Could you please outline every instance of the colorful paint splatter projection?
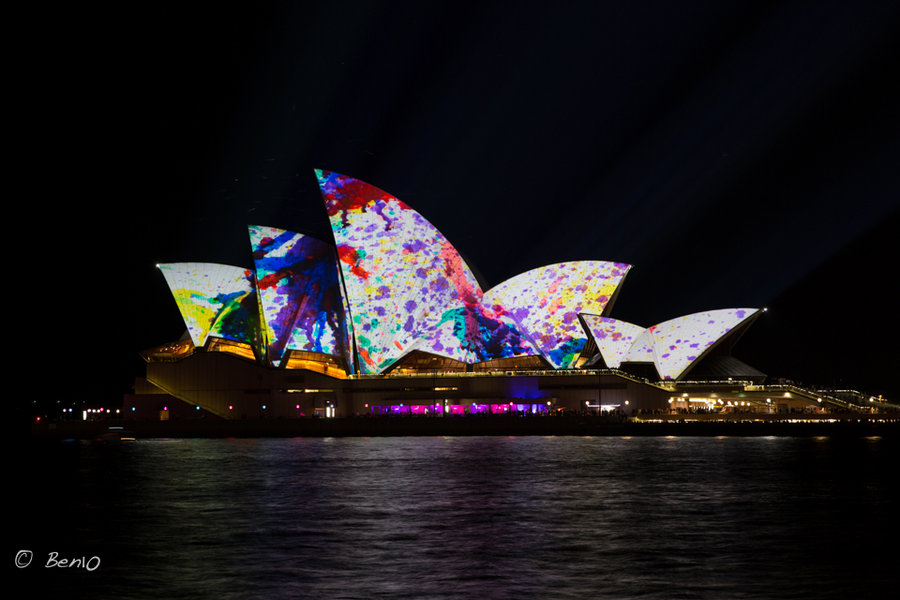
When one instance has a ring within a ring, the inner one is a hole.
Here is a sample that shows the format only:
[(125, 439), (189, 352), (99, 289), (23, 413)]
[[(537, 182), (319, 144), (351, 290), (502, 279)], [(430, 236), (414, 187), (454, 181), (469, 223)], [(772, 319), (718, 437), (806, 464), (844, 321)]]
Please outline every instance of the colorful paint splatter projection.
[(571, 261), (540, 267), (514, 277), (485, 292), (455, 248), (428, 220), (400, 200), (370, 184), (336, 173), (316, 170), (336, 246), (296, 233), (272, 227), (249, 226), (255, 271), (210, 263), (173, 263), (160, 266), (196, 347), (203, 346), (210, 336), (248, 343), (273, 366), (280, 366), (289, 350), (306, 351), (344, 357), (348, 372), (383, 373), (414, 349), (471, 364), (505, 358), (540, 356), (555, 369), (573, 368), (592, 337), (607, 367), (617, 368), (626, 363), (651, 363), (663, 379), (676, 379), (733, 329), (751, 321), (758, 309), (725, 309), (695, 313), (645, 328), (604, 316), (631, 265), (604, 261)]
[[(594, 340), (607, 367), (612, 368), (618, 368), (622, 363), (629, 359), (635, 344), (647, 329), (627, 322), (592, 314), (580, 314), (585, 326)], [(654, 362), (652, 351), (652, 339), (649, 344), (641, 343), (638, 348), (643, 347), (645, 358), (634, 362)], [(633, 354), (638, 355), (639, 351)]]
[(595, 315), (581, 315), (595, 341), (607, 366), (616, 369), (624, 362), (652, 362), (663, 379), (677, 379), (706, 352), (734, 329), (759, 314), (759, 309), (747, 308), (734, 308), (700, 312), (665, 321), (646, 329), (629, 323)]
[(602, 314), (608, 303), (630, 269), (630, 264), (603, 261), (575, 261), (540, 267), (516, 276), (487, 291), (484, 295), (484, 303), (499, 311), (507, 312), (534, 342), (544, 357), (556, 368), (571, 368), (587, 342), (587, 337), (578, 319), (578, 313)]
[(218, 264), (192, 263), (170, 263), (158, 265), (164, 276), (184, 320), (195, 346), (202, 347), (210, 335), (256, 346), (258, 329), (258, 308), (252, 271), (238, 267)]
[(310, 351), (349, 358), (345, 351), (348, 344), (344, 326), (344, 312), (333, 246), (308, 236), (272, 227), (248, 226), (256, 273), (257, 285), (263, 317), (268, 361), (274, 366), (279, 366), (287, 350)]
[(400, 200), (371, 185), (343, 175), (316, 170), (336, 244), (352, 318), (361, 373), (382, 372), (404, 355), (416, 349), (470, 363), (496, 358), (536, 354), (535, 350), (519, 331), (514, 320), (481, 304), (483, 293), (470, 269), (447, 239), (427, 220)]

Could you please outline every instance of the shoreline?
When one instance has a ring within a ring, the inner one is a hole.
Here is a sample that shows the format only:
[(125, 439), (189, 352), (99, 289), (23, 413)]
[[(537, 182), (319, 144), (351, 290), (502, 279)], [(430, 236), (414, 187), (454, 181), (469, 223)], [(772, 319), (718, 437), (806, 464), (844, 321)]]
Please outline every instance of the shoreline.
[(664, 415), (651, 420), (619, 419), (591, 416), (516, 417), (503, 416), (439, 418), (419, 417), (369, 417), (318, 419), (252, 420), (188, 420), (154, 421), (121, 420), (33, 423), (31, 433), (33, 438), (52, 440), (81, 439), (225, 438), (295, 437), (515, 436), (781, 436), (804, 437), (834, 436), (849, 437), (892, 436), (900, 434), (900, 416), (864, 415), (833, 415), (825, 419), (799, 415), (776, 419), (756, 420), (758, 416), (730, 420), (697, 418), (687, 415)]

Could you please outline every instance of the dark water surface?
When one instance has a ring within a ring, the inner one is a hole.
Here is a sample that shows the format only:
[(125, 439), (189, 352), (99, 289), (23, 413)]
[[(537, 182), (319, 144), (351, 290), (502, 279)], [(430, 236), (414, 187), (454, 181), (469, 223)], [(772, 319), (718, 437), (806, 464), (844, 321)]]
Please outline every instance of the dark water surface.
[[(8, 581), (33, 585), (34, 597), (151, 598), (840, 598), (895, 597), (898, 582), (897, 515), (900, 502), (896, 438), (530, 437), (203, 439), (40, 443), (25, 446), (19, 458), (8, 548)], [(45, 567), (52, 551), (60, 558), (100, 557), (97, 569)], [(23, 548), (34, 552), (30, 567), (15, 569), (14, 556)]]

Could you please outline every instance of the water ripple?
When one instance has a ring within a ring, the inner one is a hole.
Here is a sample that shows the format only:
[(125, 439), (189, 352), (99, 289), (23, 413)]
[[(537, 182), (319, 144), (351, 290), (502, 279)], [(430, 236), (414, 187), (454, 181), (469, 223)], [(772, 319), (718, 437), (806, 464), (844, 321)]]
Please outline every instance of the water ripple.
[(93, 597), (142, 598), (438, 598), (837, 598), (881, 595), (898, 583), (890, 554), (876, 549), (894, 539), (894, 510), (900, 498), (891, 473), (899, 454), (893, 440), (813, 440), (802, 438), (436, 438), (198, 440), (143, 440), (127, 444), (71, 443), (33, 448), (34, 467), (44, 474), (19, 500), (23, 523), (14, 530), (14, 543), (102, 557), (104, 566), (95, 573), (32, 570), (15, 574), (55, 591), (90, 590)]

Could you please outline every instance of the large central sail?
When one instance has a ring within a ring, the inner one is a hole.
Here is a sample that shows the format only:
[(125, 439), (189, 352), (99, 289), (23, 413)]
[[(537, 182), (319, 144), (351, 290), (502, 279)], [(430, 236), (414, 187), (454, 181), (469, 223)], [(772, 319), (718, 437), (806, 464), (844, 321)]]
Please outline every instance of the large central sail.
[[(528, 342), (520, 336), (514, 322), (497, 311), (489, 310), (481, 304), (483, 293), (472, 272), (450, 242), (424, 217), (397, 198), (367, 183), (340, 174), (316, 170), (334, 236), (347, 293), (362, 373), (380, 373), (414, 348), (469, 363), (500, 357), (491, 355), (493, 348), (502, 346), (502, 355), (534, 354)], [(501, 345), (494, 335), (504, 339)]]

